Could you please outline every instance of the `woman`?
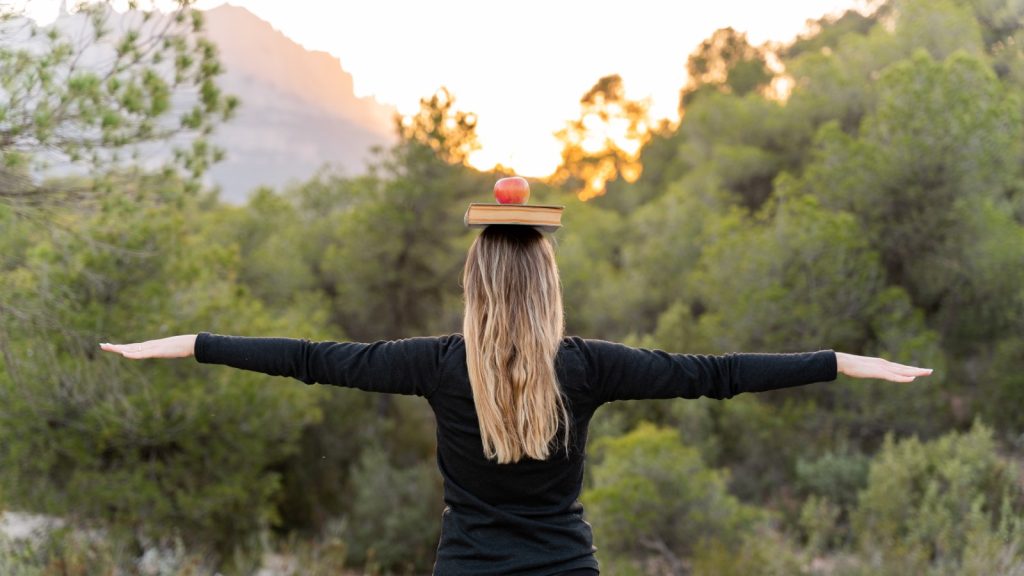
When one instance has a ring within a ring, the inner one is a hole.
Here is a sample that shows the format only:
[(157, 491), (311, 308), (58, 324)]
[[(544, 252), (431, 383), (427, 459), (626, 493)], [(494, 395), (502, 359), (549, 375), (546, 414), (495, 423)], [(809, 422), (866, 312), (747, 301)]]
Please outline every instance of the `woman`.
[(435, 414), (437, 426), (437, 462), (444, 481), (445, 508), (434, 570), (439, 575), (597, 575), (591, 530), (579, 502), (588, 424), (598, 406), (618, 399), (728, 397), (738, 394), (834, 380), (839, 372), (849, 376), (909, 382), (932, 371), (828, 350), (797, 354), (730, 354), (719, 356), (673, 354), (634, 348), (614, 343), (563, 336), (563, 311), (558, 270), (550, 242), (529, 226), (489, 226), (479, 235), (468, 253), (464, 271), (465, 312), (463, 334), (372, 343), (312, 342), (298, 339), (225, 336), (204, 332), (130, 344), (101, 344), (102, 349), (134, 359), (196, 356), (198, 362), (222, 364), (315, 383), (354, 387), (370, 391), (417, 395), (426, 398)]

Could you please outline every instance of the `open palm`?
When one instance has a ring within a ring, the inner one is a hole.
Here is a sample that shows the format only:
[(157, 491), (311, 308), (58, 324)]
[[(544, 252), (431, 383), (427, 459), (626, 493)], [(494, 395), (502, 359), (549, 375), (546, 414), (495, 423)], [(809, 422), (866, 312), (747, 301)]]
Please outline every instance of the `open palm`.
[(895, 382), (912, 382), (916, 377), (930, 375), (933, 369), (914, 367), (893, 362), (880, 358), (853, 355), (840, 352), (836, 352), (838, 372), (853, 378), (873, 378), (887, 380)]
[(133, 359), (160, 358), (180, 358), (193, 356), (196, 337), (194, 333), (135, 343), (121, 344), (101, 343), (100, 348), (105, 351), (116, 353), (120, 353), (123, 357)]

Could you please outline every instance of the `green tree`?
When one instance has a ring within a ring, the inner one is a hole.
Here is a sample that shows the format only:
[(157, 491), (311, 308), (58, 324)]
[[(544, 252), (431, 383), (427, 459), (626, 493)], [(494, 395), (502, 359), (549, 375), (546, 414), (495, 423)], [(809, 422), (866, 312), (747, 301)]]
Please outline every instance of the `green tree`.
[[(852, 214), (826, 211), (815, 198), (786, 193), (751, 219), (741, 209), (717, 218), (695, 209), (679, 211), (690, 227), (677, 226), (667, 237), (681, 244), (673, 258), (669, 242), (657, 263), (640, 266), (642, 278), (674, 273), (661, 282), (650, 281), (655, 303), (664, 297), (670, 304), (658, 317), (654, 329), (642, 340), (645, 346), (675, 351), (711, 352), (746, 351), (786, 352), (829, 348), (860, 351), (932, 365), (942, 360), (937, 337), (914, 312), (903, 290), (886, 286), (881, 263)], [(850, 383), (771, 393), (763, 397), (733, 401), (711, 407), (716, 437), (716, 464), (737, 470), (732, 488), (744, 497), (763, 498), (793, 480), (795, 462), (808, 451), (803, 439), (811, 437), (825, 445), (848, 438), (869, 451), (881, 440), (878, 430), (892, 428), (931, 435), (949, 421), (950, 414), (940, 390), (924, 393), (920, 387), (893, 388), (882, 383)], [(660, 217), (668, 212), (660, 202), (653, 204), (651, 215)], [(666, 239), (656, 237), (642, 249), (648, 251)], [(769, 453), (762, 450), (765, 443), (779, 447)], [(656, 287), (663, 282), (668, 289), (663, 296)]]
[(985, 373), (981, 380), (982, 386), (975, 408), (985, 415), (999, 429), (1005, 431), (1008, 438), (1020, 438), (1024, 431), (1024, 416), (1019, 408), (1024, 400), (1024, 340), (1017, 336), (1010, 336), (995, 344), (986, 363)]
[[(802, 151), (806, 149), (811, 137), (822, 124), (834, 121), (847, 135), (857, 132), (864, 117), (874, 109), (877, 99), (876, 90), (880, 73), (889, 66), (911, 57), (918, 50), (927, 51), (934, 59), (943, 60), (959, 50), (975, 56), (983, 56), (984, 48), (978, 23), (969, 10), (952, 1), (903, 0), (882, 3), (867, 17), (848, 13), (835, 22), (819, 21), (815, 34), (801, 38), (781, 51), (786, 77), (794, 87), (786, 103), (794, 122), (802, 123), (807, 129), (800, 137)], [(1013, 61), (1012, 50), (1003, 55), (1008, 64)]]
[(475, 131), (477, 120), (475, 113), (462, 111), (455, 108), (455, 98), (447, 88), (442, 87), (430, 97), (421, 99), (419, 111), (412, 115), (396, 118), (399, 135), (404, 142), (417, 142), (432, 149), (439, 159), (448, 164), (465, 164), (470, 154), (480, 148)]
[[(27, 313), (0, 316), (4, 350), (0, 386), (0, 483), (6, 496), (18, 508), (62, 515), (72, 520), (99, 521), (133, 536), (153, 539), (178, 534), (190, 544), (226, 552), (278, 520), (273, 503), (282, 479), (270, 467), (295, 451), (300, 430), (320, 418), (314, 393), (258, 375), (190, 366), (177, 362), (156, 363), (143, 369), (99, 353), (98, 342), (139, 340), (202, 330), (226, 333), (314, 332), (310, 318), (299, 313), (272, 315), (234, 280), (238, 253), (208, 241), (217, 231), (194, 225), (205, 217), (193, 208), (160, 207), (138, 208), (130, 193), (105, 197), (97, 214), (87, 217), (63, 213), (76, 234), (28, 237), (16, 254), (8, 254), (2, 290)], [(185, 184), (154, 175), (138, 185), (182, 191)], [(81, 245), (80, 237), (94, 238), (95, 244)]]
[(581, 114), (579, 119), (570, 122), (555, 135), (563, 144), (561, 164), (553, 177), (554, 181), (574, 191), (581, 200), (588, 200), (605, 194), (607, 184), (618, 179), (631, 183), (637, 180), (642, 170), (642, 164), (638, 161), (641, 150), (650, 137), (652, 127), (648, 112), (650, 104), (646, 101), (631, 100), (626, 97), (624, 84), (619, 74), (602, 77), (581, 99)]
[[(663, 193), (680, 187), (710, 205), (741, 205), (753, 213), (771, 197), (774, 179), (783, 171), (798, 171), (805, 158), (806, 145), (811, 140), (813, 129), (805, 118), (793, 113), (788, 105), (753, 93), (743, 96), (711, 90), (688, 106), (686, 116), (676, 132), (670, 135), (659, 135), (642, 155), (643, 161), (654, 160), (653, 173), (646, 170), (638, 182), (641, 189), (639, 196), (645, 198), (657, 195), (645, 189), (659, 182)], [(674, 150), (674, 160), (666, 160), (667, 150)]]
[(605, 209), (593, 202), (571, 205), (564, 218), (565, 226), (557, 238), (557, 256), (563, 289), (567, 331), (597, 338), (611, 338), (629, 330), (633, 322), (631, 315), (632, 303), (644, 297), (643, 291), (621, 274), (619, 255), (623, 239), (627, 232), (625, 219), (617, 212)]
[(717, 30), (690, 55), (687, 62), (688, 83), (682, 92), (680, 103), (680, 112), (685, 113), (688, 106), (700, 93), (711, 91), (720, 91), (741, 96), (748, 94), (766, 86), (773, 75), (767, 64), (767, 49), (763, 47), (754, 47), (748, 42), (746, 34), (729, 27)]
[(671, 339), (658, 339), (652, 346), (667, 346), (677, 350), (691, 349), (698, 345), (688, 327), (692, 320), (688, 315), (700, 313), (703, 309), (690, 278), (706, 244), (705, 232), (718, 217), (720, 193), (716, 187), (713, 192), (700, 187), (695, 178), (688, 178), (672, 185), (658, 197), (641, 207), (631, 215), (626, 223), (626, 241), (621, 243), (622, 276), (631, 280), (626, 288), (637, 293), (629, 300), (636, 303), (629, 308), (630, 332), (647, 335), (655, 330), (662, 314), (687, 315), (686, 326), (679, 327), (689, 335), (685, 337), (681, 331)]
[(826, 52), (833, 53), (841, 42), (851, 36), (867, 34), (876, 24), (880, 18), (886, 16), (891, 9), (889, 5), (883, 4), (870, 14), (865, 14), (857, 10), (848, 10), (837, 16), (827, 15), (811, 23), (809, 32), (799, 36), (787, 45), (782, 48), (779, 55), (786, 60), (791, 60), (802, 54)]
[[(271, 313), (309, 318), (307, 329), (281, 335), (314, 339), (343, 341), (350, 338), (351, 327), (340, 324), (333, 312), (332, 295), (336, 293), (332, 279), (337, 272), (322, 267), (323, 251), (340, 240), (335, 229), (339, 216), (353, 205), (350, 181), (326, 172), (305, 183), (283, 193), (264, 188), (254, 191), (246, 205), (234, 206), (213, 202), (203, 208), (207, 229), (218, 231), (206, 240), (237, 256), (237, 265), (233, 273), (238, 284)], [(359, 458), (363, 444), (381, 431), (374, 409), (374, 397), (361, 391), (333, 388), (317, 395), (317, 408), (326, 416), (321, 420), (303, 427), (296, 452), (275, 463), (272, 471), (281, 475), (282, 487), (274, 501), (281, 519), (280, 528), (310, 534), (329, 527), (329, 523), (347, 511), (352, 503), (348, 487), (349, 470)], [(350, 439), (339, 443), (338, 438)]]
[(699, 317), (700, 327), (715, 350), (808, 350), (827, 345), (845, 349), (861, 349), (870, 338), (866, 313), (884, 286), (884, 278), (877, 254), (870, 248), (852, 214), (825, 211), (813, 197), (787, 197), (766, 208), (753, 222), (739, 212), (719, 221), (718, 228), (707, 233), (711, 240), (702, 253), (693, 282), (706, 312)]
[[(1000, 282), (989, 286), (990, 266), (1003, 269), (1013, 279), (1010, 262), (1024, 257), (1012, 244), (991, 254), (977, 254), (977, 247), (1002, 244), (1019, 233), (1009, 221), (1006, 202), (1015, 189), (1021, 126), (1018, 99), (1005, 91), (989, 68), (977, 58), (959, 54), (942, 63), (920, 52), (912, 60), (893, 65), (879, 80), (879, 108), (866, 119), (860, 137), (848, 137), (833, 126), (825, 126), (819, 135), (815, 160), (804, 176), (805, 189), (823, 198), (826, 205), (855, 213), (882, 259), (888, 281), (905, 287), (915, 304), (931, 315), (950, 345), (958, 350), (985, 334), (995, 336), (1010, 328), (1020, 313), (1005, 314), (1006, 310), (1020, 310), (1016, 287)], [(966, 317), (956, 312), (968, 305), (979, 313)], [(990, 235), (1000, 233), (998, 242)]]

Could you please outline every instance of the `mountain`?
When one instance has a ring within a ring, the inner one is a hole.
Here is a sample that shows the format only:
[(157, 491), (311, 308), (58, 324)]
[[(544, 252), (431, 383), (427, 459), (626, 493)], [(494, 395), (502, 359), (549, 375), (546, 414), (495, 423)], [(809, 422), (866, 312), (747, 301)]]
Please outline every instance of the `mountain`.
[(308, 179), (319, 168), (329, 163), (348, 173), (363, 173), (371, 147), (394, 143), (393, 125), (394, 108), (377, 102), (375, 98), (357, 98), (354, 94), (352, 76), (345, 71), (338, 59), (324, 52), (308, 51), (244, 8), (223, 5), (206, 12), (206, 35), (218, 45), (221, 62), (226, 70), (218, 82), (225, 90), (241, 97), (241, 105), (234, 119), (218, 128), (214, 141), (226, 149), (227, 158), (211, 170), (210, 177), (222, 190), (221, 197), (228, 202), (241, 202), (258, 185), (280, 186), (291, 181)]
[[(226, 159), (209, 170), (207, 182), (220, 187), (222, 200), (241, 204), (258, 185), (280, 187), (290, 182), (306, 180), (327, 164), (347, 174), (363, 173), (372, 147), (393, 145), (395, 108), (372, 99), (355, 97), (352, 76), (343, 69), (340, 60), (326, 53), (307, 50), (244, 8), (223, 5), (205, 12), (206, 36), (217, 44), (224, 71), (217, 81), (226, 92), (238, 96), (242, 102), (234, 118), (217, 127), (212, 140), (226, 150)], [(44, 35), (33, 35), (23, 19), (15, 18), (0, 22), (0, 35), (5, 43), (32, 49), (43, 45)], [(85, 13), (68, 11), (66, 1), (53, 25), (67, 38), (78, 38), (88, 25)], [(82, 68), (103, 69), (111, 60), (113, 49), (109, 42), (89, 45), (77, 59)], [(139, 13), (109, 11), (105, 27), (113, 31), (139, 26)], [(158, 165), (170, 152), (172, 142), (141, 145), (142, 155)], [(159, 28), (156, 20), (148, 29)], [(177, 118), (165, 119), (173, 124)]]

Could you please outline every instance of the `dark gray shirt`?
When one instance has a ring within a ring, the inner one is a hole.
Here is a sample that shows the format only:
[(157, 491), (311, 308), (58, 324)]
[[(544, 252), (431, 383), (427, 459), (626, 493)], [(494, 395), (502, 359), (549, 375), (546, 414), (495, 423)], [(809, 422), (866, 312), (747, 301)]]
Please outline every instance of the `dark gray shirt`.
[(200, 363), (214, 363), (297, 379), (308, 384), (329, 384), (378, 392), (417, 395), (427, 399), (436, 417), (437, 463), (444, 482), (445, 508), (434, 570), (437, 575), (550, 575), (573, 569), (597, 567), (591, 532), (578, 499), (582, 488), (587, 429), (597, 407), (614, 400), (701, 397), (728, 398), (742, 392), (755, 392), (833, 380), (838, 374), (833, 350), (794, 354), (687, 355), (635, 348), (616, 343), (572, 337), (564, 339), (556, 360), (556, 371), (572, 417), (570, 449), (555, 452), (547, 461), (527, 459), (514, 464), (500, 464), (485, 458), (467, 370), (462, 334), (371, 343), (313, 342), (304, 339), (225, 336), (202, 332), (196, 340), (195, 357)]

